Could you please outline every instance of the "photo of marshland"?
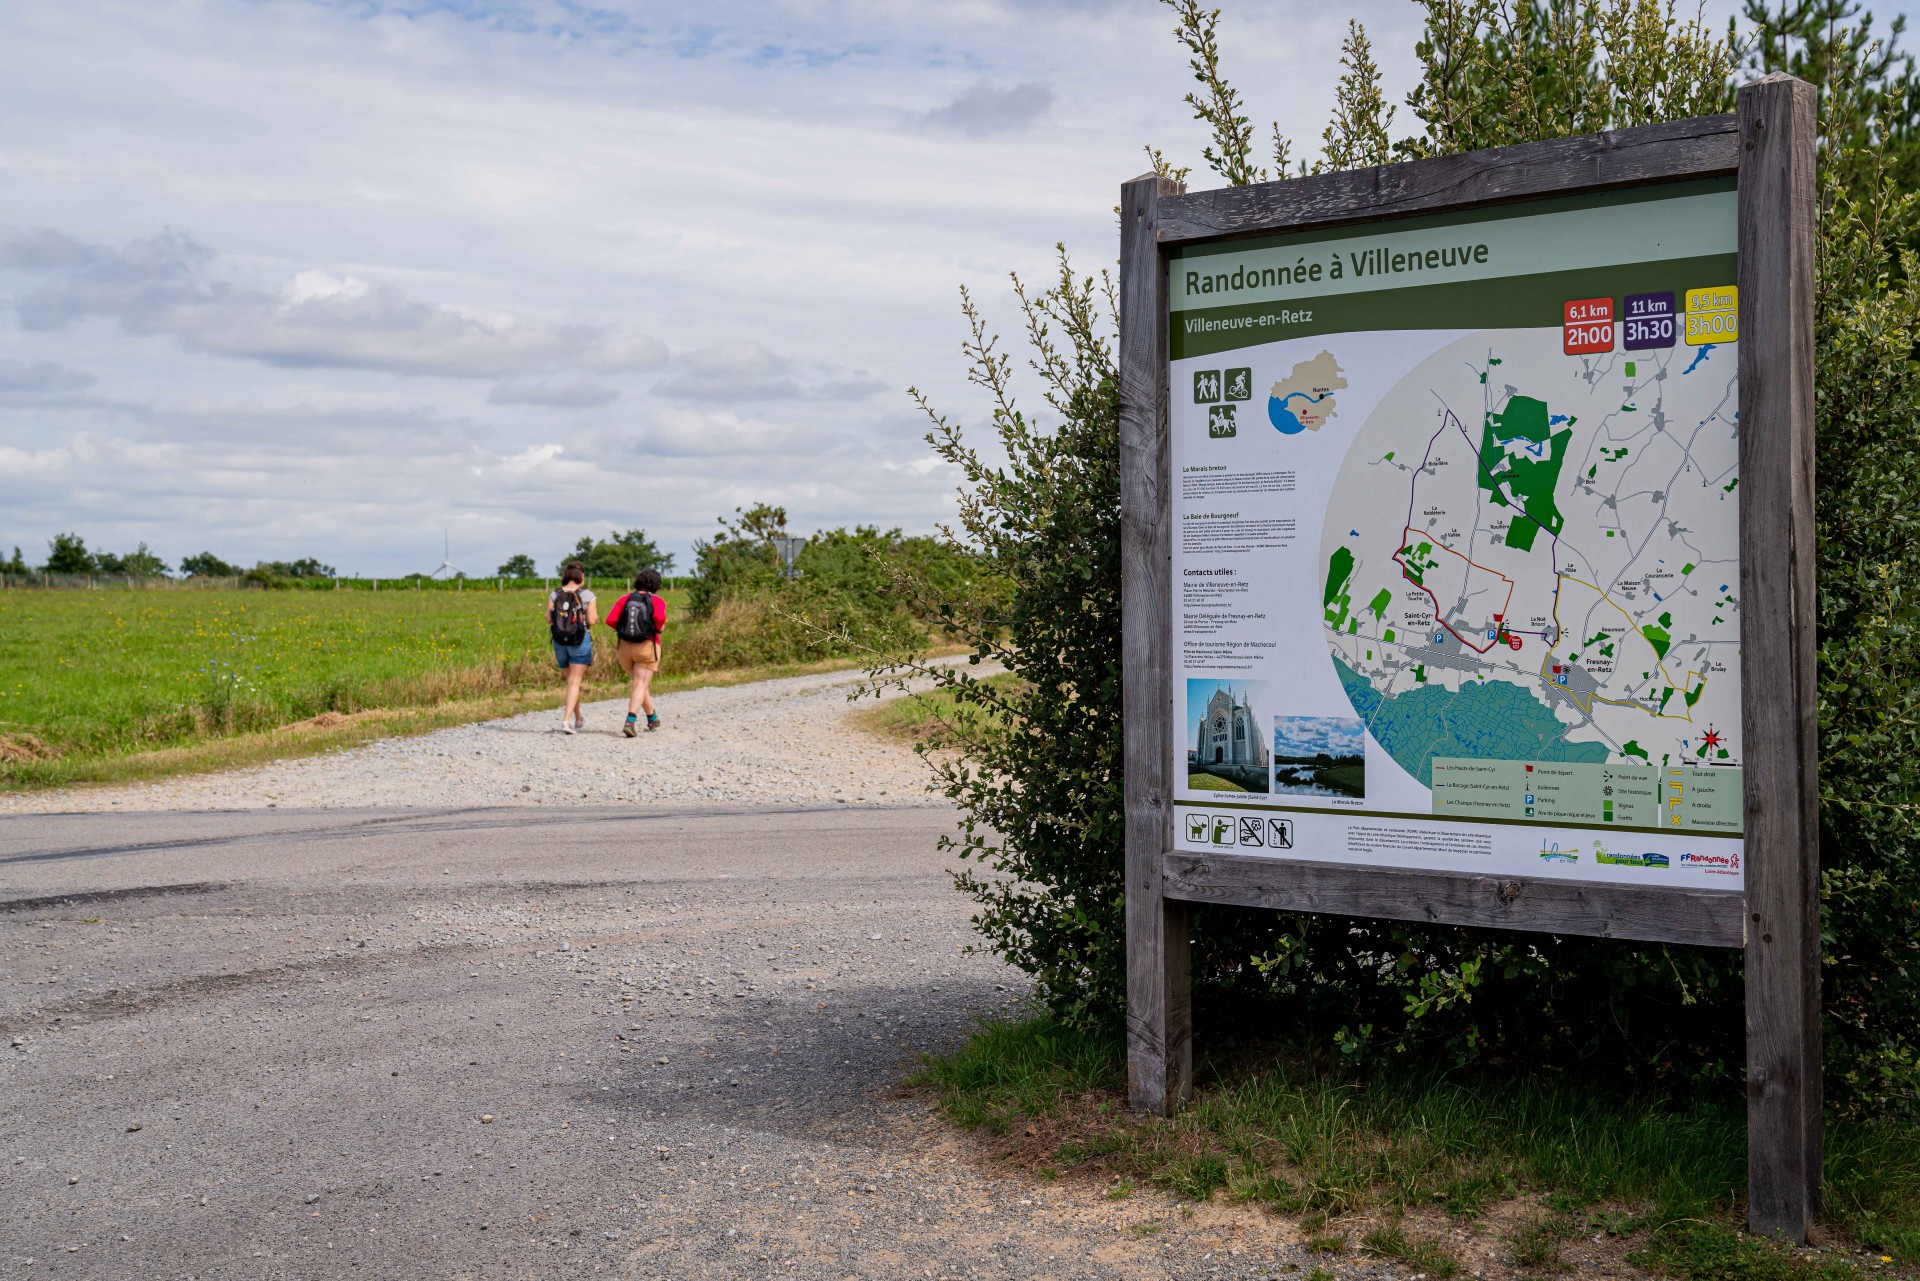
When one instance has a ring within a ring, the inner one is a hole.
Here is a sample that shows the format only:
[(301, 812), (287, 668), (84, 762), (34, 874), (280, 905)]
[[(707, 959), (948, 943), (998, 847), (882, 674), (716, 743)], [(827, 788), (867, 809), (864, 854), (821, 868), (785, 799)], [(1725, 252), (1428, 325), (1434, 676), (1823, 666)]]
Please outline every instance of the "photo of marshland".
[(1365, 731), (1361, 721), (1353, 718), (1282, 716), (1275, 718), (1273, 742), (1273, 793), (1282, 795), (1365, 798)]

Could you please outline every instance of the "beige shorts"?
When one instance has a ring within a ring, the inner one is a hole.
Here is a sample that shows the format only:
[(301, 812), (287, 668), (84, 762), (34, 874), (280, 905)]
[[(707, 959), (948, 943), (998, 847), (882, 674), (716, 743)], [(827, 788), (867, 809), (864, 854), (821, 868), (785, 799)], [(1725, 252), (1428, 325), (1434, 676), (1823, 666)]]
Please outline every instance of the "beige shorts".
[(623, 669), (631, 676), (637, 669), (657, 674), (660, 663), (660, 649), (658, 641), (631, 642), (619, 640), (616, 649), (616, 658)]

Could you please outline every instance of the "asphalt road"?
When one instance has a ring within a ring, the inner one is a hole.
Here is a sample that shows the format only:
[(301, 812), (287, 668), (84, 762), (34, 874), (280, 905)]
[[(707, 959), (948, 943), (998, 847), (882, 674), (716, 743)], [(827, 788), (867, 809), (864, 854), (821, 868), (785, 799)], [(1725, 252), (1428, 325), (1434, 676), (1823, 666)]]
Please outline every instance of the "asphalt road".
[(0, 1276), (69, 1278), (858, 1277), (1272, 1277), (1310, 1268), (1283, 1225), (1249, 1210), (1181, 1204), (1148, 1191), (1115, 1202), (1089, 1181), (1013, 1178), (901, 1083), (920, 1052), (954, 1044), (977, 1017), (1012, 1007), (1021, 987), (997, 961), (966, 954), (968, 903), (951, 889), (934, 841), (954, 820), (944, 809), (641, 812), (623, 808), (101, 814), (0, 817)]

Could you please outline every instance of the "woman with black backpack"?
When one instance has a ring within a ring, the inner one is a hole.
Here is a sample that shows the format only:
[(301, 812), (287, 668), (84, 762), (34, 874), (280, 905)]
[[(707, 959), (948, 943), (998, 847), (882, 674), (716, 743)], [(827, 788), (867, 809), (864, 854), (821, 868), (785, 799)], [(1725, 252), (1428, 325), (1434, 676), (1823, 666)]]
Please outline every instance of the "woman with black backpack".
[(616, 657), (631, 679), (630, 701), (623, 732), (629, 738), (636, 736), (638, 714), (644, 709), (647, 731), (658, 730), (660, 723), (650, 692), (650, 682), (658, 673), (661, 654), (661, 635), (666, 624), (666, 604), (661, 596), (662, 578), (656, 570), (648, 568), (639, 571), (633, 580), (633, 590), (618, 600), (607, 617), (607, 624), (614, 629), (618, 638)]
[(585, 584), (584, 565), (574, 559), (562, 566), (560, 587), (549, 594), (546, 610), (556, 661), (566, 677), (566, 693), (561, 732), (572, 735), (584, 727), (584, 719), (579, 710), (582, 682), (593, 660), (591, 628), (597, 620), (595, 595)]

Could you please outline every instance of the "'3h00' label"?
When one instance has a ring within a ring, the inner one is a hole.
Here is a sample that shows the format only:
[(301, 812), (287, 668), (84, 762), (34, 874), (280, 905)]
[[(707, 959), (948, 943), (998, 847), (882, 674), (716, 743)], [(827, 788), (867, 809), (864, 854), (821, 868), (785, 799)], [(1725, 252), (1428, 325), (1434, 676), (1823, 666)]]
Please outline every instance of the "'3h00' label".
[(1698, 346), (1734, 343), (1738, 338), (1738, 286), (1726, 286), (1690, 289), (1686, 291), (1685, 341), (1688, 346)]

